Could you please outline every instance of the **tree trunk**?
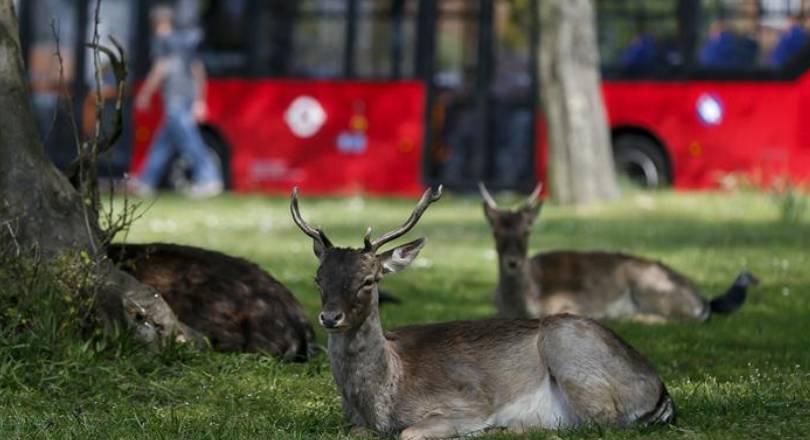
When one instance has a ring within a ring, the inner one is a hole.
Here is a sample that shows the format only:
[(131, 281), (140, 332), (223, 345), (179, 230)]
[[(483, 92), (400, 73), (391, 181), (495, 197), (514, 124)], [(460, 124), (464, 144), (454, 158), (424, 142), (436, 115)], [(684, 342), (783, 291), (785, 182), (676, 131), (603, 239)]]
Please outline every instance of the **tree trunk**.
[(619, 193), (615, 172), (609, 134), (600, 85), (598, 50), (596, 40), (594, 7), (591, 0), (542, 0), (538, 9), (540, 26), (539, 73), (542, 106), (547, 120), (549, 147), (549, 158), (548, 165), (551, 196), (561, 204), (584, 204), (595, 201), (616, 198)]
[[(99, 246), (93, 214), (85, 212), (80, 195), (47, 158), (32, 116), (20, 47), (17, 21), (12, 0), (0, 0), (0, 223), (5, 223), (0, 234), (0, 247), (16, 246), (20, 249), (36, 252), (45, 264), (63, 253), (84, 251), (91, 255), (98, 255), (95, 251)], [(155, 290), (138, 282), (103, 259), (98, 266), (103, 281), (98, 290), (98, 303), (107, 322), (135, 325), (136, 335), (141, 341), (150, 344), (164, 342), (171, 334), (182, 340), (198, 340), (198, 336), (178, 321), (172, 311)], [(141, 316), (135, 319), (132, 312), (135, 308)]]

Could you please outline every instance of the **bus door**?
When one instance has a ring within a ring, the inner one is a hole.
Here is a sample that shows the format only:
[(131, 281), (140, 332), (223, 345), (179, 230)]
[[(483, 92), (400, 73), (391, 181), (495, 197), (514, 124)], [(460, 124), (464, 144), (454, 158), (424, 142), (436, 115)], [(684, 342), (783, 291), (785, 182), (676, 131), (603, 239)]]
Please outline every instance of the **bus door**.
[(484, 143), (477, 141), (484, 124), (476, 104), (481, 95), (478, 71), (480, 6), (479, 2), (445, 0), (436, 3), (435, 11), (435, 41), (433, 69), (428, 79), (432, 96), (428, 99), (432, 103), (429, 120), (431, 137), (428, 141), (430, 164), (427, 173), (430, 180), (435, 180), (451, 187), (461, 187), (479, 177), (482, 155), (479, 149)]
[(534, 158), (536, 112), (538, 105), (538, 96), (535, 70), (537, 49), (536, 1), (499, 0), (494, 2), (492, 64), (488, 89), (492, 132), (489, 138), (491, 147), (488, 152), (486, 173), (484, 177), (491, 187), (527, 191), (531, 191), (535, 180)]
[(454, 1), (437, 1), (435, 27), (435, 48), (432, 74), (429, 78), (430, 104), (428, 139), (429, 159), (426, 173), (428, 182), (439, 182), (456, 189), (473, 189), (478, 181), (484, 180), (496, 188), (523, 189), (533, 184), (533, 160), (535, 105), (535, 80), (531, 9), (535, 3), (507, 0)]

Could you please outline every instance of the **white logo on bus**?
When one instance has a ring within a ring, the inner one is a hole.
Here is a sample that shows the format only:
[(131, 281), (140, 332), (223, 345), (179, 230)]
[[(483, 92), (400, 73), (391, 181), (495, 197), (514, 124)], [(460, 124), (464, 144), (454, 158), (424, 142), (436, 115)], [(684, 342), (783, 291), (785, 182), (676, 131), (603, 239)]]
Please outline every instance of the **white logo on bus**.
[(320, 129), (326, 121), (327, 116), (321, 104), (314, 98), (305, 95), (295, 98), (286, 111), (284, 117), (285, 122), (293, 133), (297, 136), (303, 138), (308, 138), (315, 135)]
[(699, 117), (702, 122), (708, 125), (717, 125), (721, 123), (723, 118), (723, 107), (718, 97), (708, 93), (704, 93), (699, 96), (696, 105), (697, 112)]

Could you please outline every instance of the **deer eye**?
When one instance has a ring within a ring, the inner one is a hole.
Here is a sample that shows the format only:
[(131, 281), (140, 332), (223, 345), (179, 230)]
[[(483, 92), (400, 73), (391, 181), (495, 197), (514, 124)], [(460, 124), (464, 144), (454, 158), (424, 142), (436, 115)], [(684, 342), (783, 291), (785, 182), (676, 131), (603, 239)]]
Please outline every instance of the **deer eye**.
[(369, 289), (374, 285), (375, 281), (373, 278), (368, 278), (363, 281), (363, 282), (359, 290), (365, 290)]

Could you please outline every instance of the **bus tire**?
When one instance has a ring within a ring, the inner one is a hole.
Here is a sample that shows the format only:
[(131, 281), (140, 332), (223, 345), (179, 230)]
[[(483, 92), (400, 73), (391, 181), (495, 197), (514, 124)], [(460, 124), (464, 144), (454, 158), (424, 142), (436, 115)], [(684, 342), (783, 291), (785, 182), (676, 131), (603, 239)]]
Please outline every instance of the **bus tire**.
[[(227, 144), (215, 130), (209, 127), (200, 127), (201, 134), (210, 156), (221, 173), (225, 189), (231, 189), (230, 156), (230, 150)], [(192, 183), (192, 176), (191, 167), (181, 155), (175, 154), (170, 161), (160, 186), (164, 188), (172, 189), (176, 191), (187, 191)]]
[(217, 163), (219, 167), (225, 189), (230, 189), (232, 184), (230, 169), (231, 152), (227, 143), (213, 128), (207, 127), (201, 127), (201, 132), (203, 139), (212, 155)]
[(671, 175), (666, 155), (661, 145), (649, 136), (636, 133), (625, 133), (614, 137), (613, 148), (614, 161), (617, 173), (621, 177), (626, 177), (633, 183), (643, 188), (651, 189), (668, 187), (671, 183)]

